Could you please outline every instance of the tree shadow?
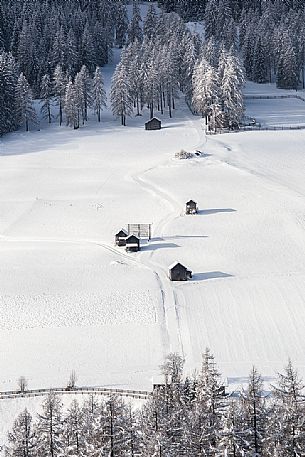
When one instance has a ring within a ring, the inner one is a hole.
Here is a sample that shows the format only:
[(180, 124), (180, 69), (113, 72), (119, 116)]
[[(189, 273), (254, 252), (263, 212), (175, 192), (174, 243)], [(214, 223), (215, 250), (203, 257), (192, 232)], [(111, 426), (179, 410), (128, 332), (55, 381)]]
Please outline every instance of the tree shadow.
[(235, 212), (238, 210), (231, 208), (211, 208), (213, 209), (200, 210), (199, 209), (197, 214), (202, 215), (207, 215), (221, 213), (230, 213)]
[(176, 122), (171, 124), (166, 125), (162, 125), (162, 129), (167, 129), (179, 127), (184, 126), (186, 125), (181, 122)]
[(226, 278), (233, 277), (235, 276), (224, 272), (218, 271), (213, 271), (211, 272), (197, 273), (193, 274), (192, 279), (194, 281), (203, 281), (213, 279)]

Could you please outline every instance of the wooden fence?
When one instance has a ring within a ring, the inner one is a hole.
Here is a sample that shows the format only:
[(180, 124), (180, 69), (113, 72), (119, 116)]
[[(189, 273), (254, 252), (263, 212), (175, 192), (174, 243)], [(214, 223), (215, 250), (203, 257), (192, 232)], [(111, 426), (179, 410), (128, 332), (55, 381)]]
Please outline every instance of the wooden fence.
[(295, 94), (289, 94), (285, 95), (246, 95), (245, 94), (244, 99), (248, 99), (257, 100), (264, 99), (268, 100), (269, 99), (292, 99), (292, 98), (300, 100), (304, 102), (305, 102), (305, 97)]
[(74, 388), (60, 388), (38, 389), (29, 390), (21, 391), (8, 391), (0, 392), (0, 400), (7, 399), (39, 397), (47, 395), (52, 392), (62, 395), (71, 394), (77, 394), (81, 395), (92, 394), (107, 396), (117, 395), (123, 397), (128, 397), (138, 399), (142, 399), (146, 400), (150, 398), (153, 392), (147, 391), (130, 390), (122, 389), (114, 389), (99, 387), (76, 387)]

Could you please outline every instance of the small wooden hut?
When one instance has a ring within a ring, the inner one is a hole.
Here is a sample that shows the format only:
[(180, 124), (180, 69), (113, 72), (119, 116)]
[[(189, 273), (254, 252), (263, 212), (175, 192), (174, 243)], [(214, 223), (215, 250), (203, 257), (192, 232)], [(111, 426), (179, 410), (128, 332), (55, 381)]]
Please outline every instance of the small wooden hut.
[(178, 262), (174, 262), (173, 264), (169, 266), (169, 270), (168, 275), (169, 273), (169, 279), (172, 281), (186, 281), (191, 278), (192, 278), (192, 271), (187, 269), (187, 268), (180, 263)]
[(160, 130), (161, 128), (161, 121), (155, 117), (145, 123), (145, 130)]
[(121, 229), (115, 236), (115, 244), (118, 246), (125, 246), (126, 244), (126, 239), (128, 236), (128, 232), (123, 229)]
[(127, 253), (128, 252), (136, 252), (140, 250), (140, 240), (137, 236), (133, 235), (129, 235), (126, 239), (126, 244), (125, 244)]
[(187, 202), (186, 205), (185, 213), (188, 214), (196, 214), (198, 211), (197, 203), (195, 201), (191, 200)]

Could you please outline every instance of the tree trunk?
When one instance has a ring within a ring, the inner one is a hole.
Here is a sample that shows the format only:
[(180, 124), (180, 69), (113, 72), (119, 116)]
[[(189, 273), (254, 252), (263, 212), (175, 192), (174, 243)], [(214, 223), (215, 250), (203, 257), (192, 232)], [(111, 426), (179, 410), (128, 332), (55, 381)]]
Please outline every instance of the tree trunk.
[(59, 107), (59, 121), (61, 127), (63, 119), (62, 105), (62, 101), (60, 98)]

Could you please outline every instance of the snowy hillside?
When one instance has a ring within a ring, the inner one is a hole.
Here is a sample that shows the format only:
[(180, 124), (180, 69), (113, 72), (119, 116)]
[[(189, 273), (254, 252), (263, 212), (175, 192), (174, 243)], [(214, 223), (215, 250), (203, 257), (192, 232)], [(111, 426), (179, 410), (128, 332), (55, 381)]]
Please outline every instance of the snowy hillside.
[[(88, 128), (75, 132), (64, 128), (35, 133), (10, 135), (1, 141), (1, 345), (3, 349), (1, 361), (1, 389), (12, 389), (21, 373), (28, 378), (31, 388), (64, 384), (72, 368), (77, 371), (80, 384), (113, 385), (149, 388), (165, 353), (172, 350), (185, 354), (189, 371), (199, 365), (201, 352), (207, 344), (212, 348), (225, 376), (232, 378), (245, 376), (254, 362), (265, 376), (272, 376), (290, 355), (302, 370), (305, 342), (302, 329), (304, 314), (304, 233), (303, 132), (249, 132), (204, 139), (200, 118), (193, 118), (183, 104), (172, 121), (166, 121), (161, 132), (144, 132), (142, 119), (132, 119), (127, 128), (116, 127), (116, 121), (107, 121), (101, 129)], [(153, 241), (139, 253), (127, 255), (124, 250), (113, 246), (114, 233), (129, 222), (153, 222)], [(178, 284), (170, 283), (166, 276), (168, 266), (177, 258), (195, 273), (191, 282)], [(186, 161), (174, 160), (173, 155), (182, 147), (188, 150), (202, 149), (206, 156)], [(182, 216), (184, 205), (188, 198), (196, 199), (201, 210), (197, 216)]]
[[(39, 132), (9, 134), (0, 140), (0, 345), (0, 390), (15, 389), (19, 376), (24, 375), (32, 388), (66, 385), (71, 369), (76, 371), (79, 385), (122, 387), (136, 389), (151, 389), (154, 380), (159, 380), (159, 366), (170, 351), (177, 352), (185, 357), (187, 374), (199, 367), (202, 353), (207, 346), (211, 348), (230, 389), (239, 388), (254, 363), (268, 384), (290, 357), (304, 377), (305, 338), (303, 328), (305, 313), (305, 215), (304, 147), (305, 132), (246, 132), (205, 137), (202, 118), (192, 116), (181, 96), (172, 119), (161, 115), (162, 131), (148, 132), (143, 129), (149, 113), (129, 119), (127, 127), (122, 128), (109, 111), (103, 112), (101, 126), (92, 118), (87, 126), (75, 131), (66, 127), (46, 126)], [(247, 99), (247, 114), (263, 124), (271, 126), (305, 124), (305, 102), (296, 99), (257, 100)], [(129, 223), (152, 223), (153, 240), (143, 244), (140, 253), (129, 254), (114, 245), (114, 234)], [(15, 401), (9, 405), (7, 400), (0, 404), (1, 443), (15, 415), (28, 401)], [(168, 266), (177, 260), (192, 270), (193, 279), (185, 283), (170, 283), (167, 273)], [(245, 89), (246, 96), (288, 94), (293, 93), (251, 83)], [(109, 95), (111, 77), (120, 52), (115, 50), (112, 63), (103, 68), (106, 89)], [(199, 214), (192, 216), (184, 216), (185, 203), (190, 198), (199, 203)], [(173, 158), (182, 148), (191, 152), (201, 150), (203, 155), (187, 160)], [(36, 411), (37, 400), (29, 401), (30, 411)]]

